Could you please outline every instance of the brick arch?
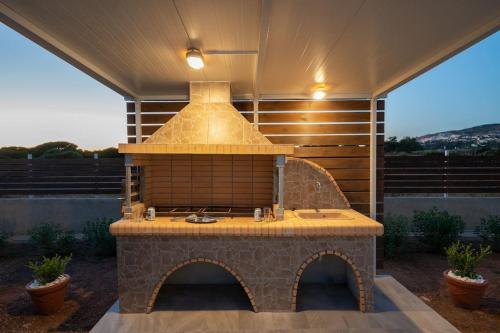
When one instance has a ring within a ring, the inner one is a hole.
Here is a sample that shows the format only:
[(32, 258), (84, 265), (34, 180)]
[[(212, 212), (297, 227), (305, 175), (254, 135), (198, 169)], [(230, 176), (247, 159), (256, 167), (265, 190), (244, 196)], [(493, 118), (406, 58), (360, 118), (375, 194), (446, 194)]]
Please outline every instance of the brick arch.
[(237, 272), (222, 262), (217, 260), (202, 258), (195, 258), (187, 260), (176, 265), (163, 275), (159, 281), (156, 285), (151, 296), (146, 309), (146, 313), (151, 313), (152, 310), (157, 297), (160, 290), (167, 278), (179, 269), (190, 264), (203, 262), (204, 263), (210, 263), (218, 266), (224, 269), (232, 275), (239, 283), (247, 295), (254, 311), (254, 312), (258, 312), (257, 307), (254, 296), (241, 277)]
[(313, 255), (304, 261), (297, 272), (295, 280), (292, 288), (291, 309), (292, 311), (296, 311), (296, 305), (298, 288), (300, 279), (302, 275), (306, 268), (309, 264), (322, 256), (329, 255), (334, 255), (339, 257), (349, 264), (353, 271), (355, 276), (356, 284), (359, 294), (359, 310), (364, 313), (366, 310), (365, 288), (362, 280), (360, 272), (354, 263), (350, 258), (343, 254), (337, 251), (328, 250), (324, 250)]

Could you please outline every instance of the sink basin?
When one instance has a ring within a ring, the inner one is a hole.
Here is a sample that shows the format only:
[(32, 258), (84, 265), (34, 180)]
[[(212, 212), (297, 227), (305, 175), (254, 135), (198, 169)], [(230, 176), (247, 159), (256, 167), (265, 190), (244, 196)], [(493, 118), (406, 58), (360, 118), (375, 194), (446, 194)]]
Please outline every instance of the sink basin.
[(319, 211), (321, 212), (296, 212), (297, 217), (301, 218), (302, 219), (316, 219), (314, 220), (321, 219), (339, 219), (337, 220), (344, 219), (351, 219), (353, 218), (349, 216), (340, 212), (323, 212)]

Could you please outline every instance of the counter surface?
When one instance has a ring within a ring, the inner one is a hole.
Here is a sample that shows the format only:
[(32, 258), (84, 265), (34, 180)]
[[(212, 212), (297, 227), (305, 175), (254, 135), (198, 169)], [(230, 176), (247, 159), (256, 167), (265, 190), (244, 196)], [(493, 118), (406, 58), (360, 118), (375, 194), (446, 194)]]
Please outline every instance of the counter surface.
[[(171, 221), (172, 217), (157, 217), (155, 221), (119, 220), (110, 226), (111, 233), (116, 236), (248, 236), (271, 237), (289, 237), (312, 236), (318, 237), (331, 236), (383, 236), (383, 225), (371, 219), (352, 209), (322, 209), (320, 213), (340, 213), (346, 217), (342, 219), (337, 218), (307, 219), (300, 218), (295, 211), (285, 211), (285, 215), (283, 220), (268, 222), (255, 222), (253, 217), (227, 217), (215, 223), (207, 224), (195, 224), (186, 222), (182, 219)], [(299, 212), (314, 213), (316, 210), (302, 210)]]

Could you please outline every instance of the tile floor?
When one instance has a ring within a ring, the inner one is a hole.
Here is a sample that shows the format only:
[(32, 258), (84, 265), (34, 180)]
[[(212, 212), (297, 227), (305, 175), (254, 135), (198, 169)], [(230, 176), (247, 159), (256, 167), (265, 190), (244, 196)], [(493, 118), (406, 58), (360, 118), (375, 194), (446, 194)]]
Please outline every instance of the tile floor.
[(378, 276), (375, 281), (375, 312), (362, 314), (356, 308), (356, 301), (346, 288), (328, 287), (315, 285), (305, 286), (299, 295), (299, 311), (294, 313), (255, 313), (248, 310), (248, 305), (245, 301), (245, 296), (237, 286), (226, 289), (223, 297), (217, 288), (207, 288), (203, 286), (188, 290), (180, 285), (162, 290), (154, 312), (150, 314), (118, 314), (118, 301), (110, 309), (92, 329), (91, 333), (118, 332), (244, 332), (250, 333), (257, 332), (269, 333), (288, 332), (294, 333), (345, 332), (451, 332), (459, 332), (448, 322), (390, 276)]

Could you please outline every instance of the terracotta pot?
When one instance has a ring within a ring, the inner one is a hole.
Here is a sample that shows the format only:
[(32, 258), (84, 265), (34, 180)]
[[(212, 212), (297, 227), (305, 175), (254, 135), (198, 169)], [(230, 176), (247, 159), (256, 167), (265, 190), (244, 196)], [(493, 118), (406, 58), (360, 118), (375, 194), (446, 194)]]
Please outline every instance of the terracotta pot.
[(47, 286), (43, 286), (35, 288), (31, 288), (30, 285), (32, 283), (26, 285), (25, 289), (28, 292), (37, 311), (41, 313), (46, 315), (54, 313), (62, 307), (64, 300), (66, 289), (69, 284), (70, 280), (70, 276), (64, 273), (64, 279), (53, 284)]
[(448, 275), (448, 269), (442, 273), (448, 285), (448, 290), (451, 296), (453, 303), (457, 306), (468, 309), (475, 309), (479, 308), (480, 302), (485, 292), (488, 285), (488, 281), (486, 279), (484, 283), (476, 283), (464, 281), (454, 278)]

